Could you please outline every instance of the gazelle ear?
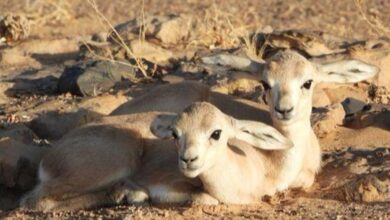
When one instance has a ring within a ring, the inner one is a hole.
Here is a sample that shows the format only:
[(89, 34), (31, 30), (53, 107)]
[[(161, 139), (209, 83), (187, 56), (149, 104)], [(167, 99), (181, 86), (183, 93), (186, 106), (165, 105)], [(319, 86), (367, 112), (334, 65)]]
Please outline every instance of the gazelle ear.
[(158, 115), (152, 122), (150, 128), (152, 133), (158, 137), (164, 139), (173, 137), (173, 133), (172, 126), (175, 121), (177, 117), (177, 114), (160, 114), (162, 115)]
[(215, 55), (201, 58), (202, 62), (206, 64), (211, 64), (215, 65), (226, 66), (234, 69), (251, 72), (255, 73), (259, 73), (263, 71), (265, 67), (265, 63), (261, 63), (244, 57), (228, 54), (219, 54)]
[(234, 125), (235, 131), (235, 138), (248, 143), (257, 148), (265, 150), (281, 150), (288, 149), (293, 147), (293, 143), (274, 128), (268, 125), (259, 122), (244, 120), (240, 120), (232, 119)]
[(338, 61), (326, 64), (319, 65), (319, 70), (317, 78), (318, 81), (326, 82), (345, 83), (354, 83), (374, 77), (379, 71), (379, 68), (373, 65), (368, 64), (358, 60), (345, 60), (341, 61)]

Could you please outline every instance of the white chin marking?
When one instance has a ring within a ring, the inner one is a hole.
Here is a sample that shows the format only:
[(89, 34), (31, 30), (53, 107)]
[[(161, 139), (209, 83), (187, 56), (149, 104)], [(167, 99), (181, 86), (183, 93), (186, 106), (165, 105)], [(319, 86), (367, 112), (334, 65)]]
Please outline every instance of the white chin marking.
[(181, 170), (184, 175), (189, 178), (196, 178), (199, 174), (200, 173), (199, 169), (193, 170), (189, 170), (185, 169), (187, 170)]
[(196, 178), (197, 176), (197, 174), (195, 173), (189, 173), (187, 172), (183, 174), (185, 175), (185, 176), (189, 178)]

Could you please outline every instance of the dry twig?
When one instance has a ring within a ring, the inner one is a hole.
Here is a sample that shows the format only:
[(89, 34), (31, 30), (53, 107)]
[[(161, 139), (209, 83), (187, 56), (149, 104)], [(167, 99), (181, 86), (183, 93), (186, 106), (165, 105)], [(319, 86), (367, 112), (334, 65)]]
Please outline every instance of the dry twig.
[[(118, 41), (118, 42), (123, 49), (125, 49), (126, 53), (130, 55), (135, 61), (137, 65), (138, 68), (141, 72), (145, 78), (149, 78), (143, 64), (142, 60), (134, 55), (134, 54), (117, 31), (112, 24), (107, 18), (98, 8), (97, 4), (96, 4), (95, 0), (88, 0), (88, 2), (97, 14), (104, 22), (110, 29), (115, 35), (115, 36)], [(114, 61), (117, 62), (119, 61)]]
[(384, 25), (380, 19), (372, 16), (370, 18), (367, 14), (363, 8), (363, 1), (365, 0), (354, 0), (355, 4), (358, 9), (360, 14), (370, 27), (380, 35), (383, 35), (390, 36), (390, 29)]

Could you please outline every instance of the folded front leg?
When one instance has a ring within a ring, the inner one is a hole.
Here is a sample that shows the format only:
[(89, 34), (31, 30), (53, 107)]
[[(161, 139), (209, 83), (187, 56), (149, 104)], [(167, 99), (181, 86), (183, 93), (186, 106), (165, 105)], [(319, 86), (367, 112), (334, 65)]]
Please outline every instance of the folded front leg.
[(219, 203), (219, 201), (215, 198), (207, 193), (203, 192), (198, 192), (200, 193), (196, 193), (192, 194), (192, 204), (209, 205), (218, 205)]

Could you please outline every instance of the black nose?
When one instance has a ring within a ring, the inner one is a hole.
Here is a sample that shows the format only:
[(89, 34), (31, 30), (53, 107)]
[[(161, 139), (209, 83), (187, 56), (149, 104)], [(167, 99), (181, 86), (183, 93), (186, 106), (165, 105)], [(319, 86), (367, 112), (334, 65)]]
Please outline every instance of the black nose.
[(280, 113), (280, 114), (284, 115), (291, 112), (293, 109), (293, 107), (292, 107), (289, 109), (278, 109), (276, 106), (275, 108), (276, 112)]
[(198, 156), (191, 158), (185, 158), (181, 156), (180, 159), (182, 161), (186, 163), (190, 163), (196, 161), (198, 158)]

